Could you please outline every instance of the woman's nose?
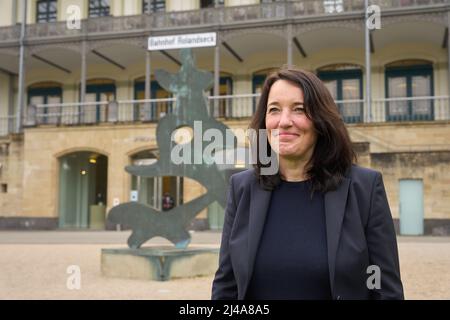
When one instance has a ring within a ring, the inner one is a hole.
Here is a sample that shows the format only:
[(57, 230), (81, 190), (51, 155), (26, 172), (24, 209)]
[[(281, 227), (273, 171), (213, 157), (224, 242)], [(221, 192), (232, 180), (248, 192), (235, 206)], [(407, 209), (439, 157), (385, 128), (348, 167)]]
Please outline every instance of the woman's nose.
[(290, 112), (288, 111), (283, 111), (281, 114), (280, 120), (279, 123), (279, 127), (288, 127), (292, 125), (292, 121)]

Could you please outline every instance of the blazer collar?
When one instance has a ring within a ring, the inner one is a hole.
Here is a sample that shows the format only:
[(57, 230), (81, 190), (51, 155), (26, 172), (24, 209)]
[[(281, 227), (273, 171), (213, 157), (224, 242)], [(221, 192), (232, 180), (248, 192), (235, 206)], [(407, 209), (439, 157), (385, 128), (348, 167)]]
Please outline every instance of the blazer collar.
[(324, 201), (326, 225), (327, 242), (328, 260), (330, 281), (331, 293), (334, 298), (334, 288), (336, 257), (341, 231), (342, 224), (344, 216), (350, 182), (350, 178), (343, 178), (343, 180), (337, 189), (326, 193), (325, 192)]
[(248, 275), (243, 292), (243, 297), (245, 297), (252, 275), (254, 267), (254, 263), (259, 243), (263, 230), (268, 209), (269, 209), (270, 201), (272, 192), (267, 190), (262, 189), (258, 182), (252, 185), (249, 217), (248, 236), (248, 270), (247, 275)]
[[(326, 223), (327, 245), (330, 283), (332, 296), (334, 296), (334, 284), (336, 256), (347, 199), (350, 182), (349, 178), (344, 177), (343, 180), (336, 190), (327, 192), (324, 197), (324, 203)], [(257, 251), (264, 227), (266, 217), (270, 202), (272, 192), (262, 189), (257, 182), (252, 188), (249, 217), (248, 238), (248, 275), (243, 292), (243, 297), (245, 297), (249, 284), (251, 280)]]

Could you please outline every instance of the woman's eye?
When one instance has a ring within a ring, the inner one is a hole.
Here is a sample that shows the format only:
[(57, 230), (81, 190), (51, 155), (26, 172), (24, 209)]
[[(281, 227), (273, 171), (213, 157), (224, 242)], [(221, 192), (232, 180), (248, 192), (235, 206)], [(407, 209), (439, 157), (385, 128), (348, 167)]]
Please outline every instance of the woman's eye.
[(302, 113), (306, 110), (305, 109), (301, 107), (296, 107), (298, 108), (294, 108), (294, 111), (298, 113)]
[(268, 113), (272, 113), (278, 111), (278, 108), (274, 107), (272, 107), (268, 109)]

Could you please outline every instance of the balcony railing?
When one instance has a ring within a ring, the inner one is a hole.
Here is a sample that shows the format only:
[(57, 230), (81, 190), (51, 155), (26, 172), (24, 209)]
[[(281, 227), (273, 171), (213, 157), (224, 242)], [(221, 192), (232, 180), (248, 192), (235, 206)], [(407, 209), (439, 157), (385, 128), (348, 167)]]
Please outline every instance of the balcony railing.
[[(125, 101), (51, 104), (32, 106), (28, 106), (23, 121), (24, 126), (33, 127), (46, 125), (59, 126), (93, 125), (103, 123), (112, 123), (157, 122), (166, 115), (174, 112), (176, 107), (176, 98), (167, 98), (165, 99), (133, 100)], [(446, 96), (431, 96), (429, 97), (392, 98), (373, 100), (371, 117), (369, 117), (364, 100), (347, 100), (335, 101), (344, 122), (349, 123), (378, 123), (389, 122), (450, 120), (450, 98)], [(259, 94), (243, 94), (241, 95), (213, 96), (204, 97), (207, 99), (208, 113), (220, 121), (244, 119), (248, 121), (254, 115), (259, 99)], [(14, 127), (14, 117), (2, 117), (0, 121), (0, 136), (4, 136), (11, 132)]]
[(419, 121), (442, 120), (450, 120), (449, 96), (437, 96), (427, 97), (391, 98), (374, 100), (372, 103), (372, 117), (370, 122), (408, 121)]
[(24, 123), (25, 126), (54, 125), (86, 125), (103, 123), (132, 122), (156, 122), (162, 117), (167, 114), (172, 113), (175, 98), (168, 98), (166, 99), (158, 99), (119, 101), (107, 102), (109, 101), (78, 103), (48, 104), (44, 105), (28, 106), (27, 112)]
[[(66, 21), (46, 23), (31, 24), (27, 26), (27, 39), (39, 38), (79, 36), (89, 34), (104, 34), (130, 32), (141, 32), (150, 30), (195, 27), (206, 25), (223, 25), (247, 22), (282, 20), (288, 18), (297, 18), (328, 15), (339, 15), (351, 13), (361, 13), (364, 9), (364, 0), (305, 0), (301, 1), (293, 1), (266, 3), (254, 5), (233, 6), (185, 11), (159, 12), (148, 14), (115, 17), (111, 16), (87, 19), (81, 21), (80, 29), (72, 29), (68, 28)], [(373, 0), (369, 2), (380, 6), (381, 10), (408, 8), (419, 8), (448, 4), (450, 0)], [(20, 33), (20, 25), (0, 28), (0, 41), (18, 41)]]
[[(165, 99), (133, 100), (124, 101), (50, 104), (44, 105), (31, 105), (27, 107), (22, 123), (25, 127), (95, 125), (103, 123), (136, 123), (157, 122), (166, 115), (174, 112), (176, 107), (176, 98), (167, 98)], [(450, 96), (430, 96), (428, 97), (391, 98), (373, 100), (371, 104), (371, 117), (369, 117), (364, 100), (345, 100), (335, 101), (343, 120), (348, 124), (417, 121), (450, 121)], [(242, 95), (206, 96), (208, 113), (220, 121), (241, 119), (247, 121), (252, 117), (256, 110), (259, 98), (259, 94), (240, 94)], [(0, 137), (15, 132), (15, 116), (1, 116), (0, 121)]]

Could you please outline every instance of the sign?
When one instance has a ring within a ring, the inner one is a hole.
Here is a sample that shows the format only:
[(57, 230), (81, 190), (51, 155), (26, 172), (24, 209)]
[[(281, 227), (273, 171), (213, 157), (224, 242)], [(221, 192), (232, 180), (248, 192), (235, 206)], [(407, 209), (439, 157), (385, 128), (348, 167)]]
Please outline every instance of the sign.
[(193, 34), (173, 35), (168, 36), (148, 37), (148, 50), (152, 51), (174, 49), (188, 48), (205, 47), (209, 47), (216, 46), (216, 35), (215, 31), (210, 33), (201, 33)]
[(136, 190), (131, 190), (130, 195), (130, 201), (138, 201), (138, 191)]

